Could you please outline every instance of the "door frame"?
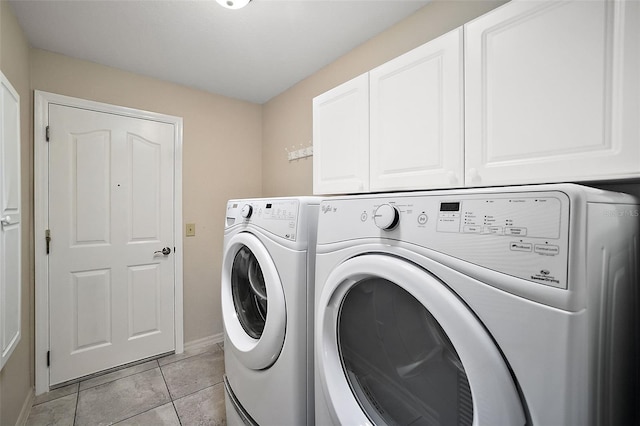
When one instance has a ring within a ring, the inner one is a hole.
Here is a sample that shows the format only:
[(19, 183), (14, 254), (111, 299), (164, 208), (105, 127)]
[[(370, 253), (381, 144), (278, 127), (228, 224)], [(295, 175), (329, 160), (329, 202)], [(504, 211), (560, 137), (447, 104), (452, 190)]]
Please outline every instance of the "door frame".
[(46, 127), (49, 121), (49, 105), (53, 104), (84, 109), (134, 118), (151, 120), (174, 125), (174, 226), (173, 230), (175, 251), (174, 304), (175, 353), (182, 353), (184, 349), (183, 310), (183, 252), (182, 229), (182, 163), (183, 119), (179, 117), (98, 102), (35, 90), (34, 95), (34, 216), (35, 300), (35, 394), (38, 395), (49, 391), (49, 368), (47, 364), (47, 354), (50, 348), (49, 315), (49, 265), (46, 253), (45, 230), (49, 227), (48, 218), (49, 202), (48, 198), (49, 182), (49, 146), (46, 140)]

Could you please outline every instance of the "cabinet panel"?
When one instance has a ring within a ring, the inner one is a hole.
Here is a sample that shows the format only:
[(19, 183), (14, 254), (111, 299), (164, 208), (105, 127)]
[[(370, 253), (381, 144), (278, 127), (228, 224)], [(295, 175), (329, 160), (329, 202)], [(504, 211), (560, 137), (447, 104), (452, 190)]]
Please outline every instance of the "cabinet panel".
[(6, 363), (21, 338), (21, 242), (20, 161), (20, 119), (19, 96), (4, 75), (0, 72), (0, 256), (0, 369)]
[(596, 1), (528, 2), (516, 0), (466, 25), (465, 30), (465, 76), (466, 82), (465, 105), (465, 179), (468, 186), (604, 179), (637, 176), (640, 169), (640, 127), (638, 123), (640, 88), (637, 76), (640, 72), (640, 7), (638, 2)]
[(313, 194), (349, 193), (366, 192), (369, 186), (369, 97), (368, 74), (363, 74), (313, 99), (313, 135), (314, 145), (313, 168)]
[(370, 72), (370, 152), (371, 160), (370, 187), (371, 191), (403, 189), (417, 189), (462, 186), (463, 141), (462, 90), (462, 28), (459, 28), (376, 68)]

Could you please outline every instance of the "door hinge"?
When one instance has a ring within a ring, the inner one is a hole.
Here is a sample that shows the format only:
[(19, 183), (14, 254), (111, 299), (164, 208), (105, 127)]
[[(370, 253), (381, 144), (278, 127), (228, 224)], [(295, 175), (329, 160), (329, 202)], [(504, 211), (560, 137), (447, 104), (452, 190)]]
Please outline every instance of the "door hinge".
[(50, 246), (51, 238), (51, 234), (49, 229), (45, 230), (46, 251), (47, 256), (50, 252)]
[(49, 142), (50, 138), (50, 127), (48, 126), (47, 125), (45, 131), (46, 141)]
[(50, 351), (47, 351), (47, 367), (51, 366), (50, 365)]

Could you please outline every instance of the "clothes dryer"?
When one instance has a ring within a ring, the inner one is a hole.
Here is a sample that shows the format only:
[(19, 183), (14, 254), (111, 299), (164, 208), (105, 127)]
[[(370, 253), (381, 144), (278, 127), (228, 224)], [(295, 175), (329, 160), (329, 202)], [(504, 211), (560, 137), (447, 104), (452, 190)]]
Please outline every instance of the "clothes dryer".
[(221, 283), (222, 308), (225, 336), (225, 379), (227, 423), (231, 425), (250, 424), (287, 426), (313, 423), (313, 363), (312, 358), (314, 253), (319, 199), (312, 197), (230, 200), (227, 205)]
[(319, 218), (316, 272), (315, 379), (316, 383), (316, 425), (581, 425), (635, 424), (638, 348), (638, 272), (639, 208), (637, 198), (575, 185), (564, 184), (336, 197), (323, 201)]

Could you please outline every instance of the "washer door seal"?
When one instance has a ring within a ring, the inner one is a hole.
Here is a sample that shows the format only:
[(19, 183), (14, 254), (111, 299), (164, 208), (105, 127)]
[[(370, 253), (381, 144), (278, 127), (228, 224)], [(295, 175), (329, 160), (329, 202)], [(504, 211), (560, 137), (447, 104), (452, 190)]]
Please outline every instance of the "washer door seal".
[[(276, 266), (263, 243), (255, 236), (247, 232), (240, 232), (229, 240), (223, 257), (221, 287), (221, 297), (224, 326), (231, 348), (243, 365), (250, 369), (259, 370), (270, 367), (277, 359), (283, 347), (286, 328), (286, 309), (284, 291)], [(257, 316), (264, 315), (264, 325), (251, 325), (246, 318), (240, 318), (237, 309), (246, 309), (237, 305), (239, 299), (238, 290), (234, 288), (234, 264), (238, 255), (243, 256), (251, 255), (246, 272), (249, 284), (256, 297), (255, 310)], [(255, 274), (261, 274), (260, 284)]]
[(355, 396), (348, 378), (341, 352), (339, 331), (341, 311), (349, 291), (364, 281), (381, 279), (398, 286), (418, 301), (437, 322), (450, 341), (464, 368), (472, 396), (472, 406), (473, 424), (495, 424), (524, 425), (526, 421), (519, 395), (508, 368), (500, 352), (480, 321), (460, 299), (440, 280), (412, 263), (398, 258), (379, 254), (368, 254), (349, 259), (337, 267), (331, 272), (323, 286), (316, 308), (315, 352), (320, 384), (334, 422), (341, 424), (372, 424), (380, 421), (375, 412), (366, 415), (361, 402), (362, 396)]

